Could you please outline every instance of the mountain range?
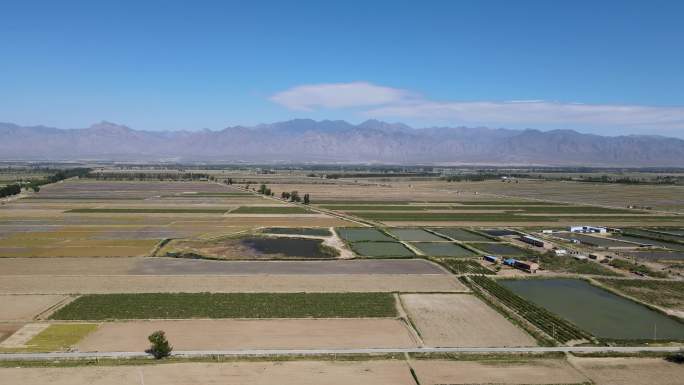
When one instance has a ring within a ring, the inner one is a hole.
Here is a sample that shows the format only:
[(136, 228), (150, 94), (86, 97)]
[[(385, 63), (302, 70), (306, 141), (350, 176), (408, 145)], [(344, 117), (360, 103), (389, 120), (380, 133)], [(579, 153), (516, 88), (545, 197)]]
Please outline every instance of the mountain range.
[(63, 129), (41, 126), (24, 127), (9, 123), (0, 123), (0, 160), (55, 161), (59, 160), (212, 162), (321, 163), (447, 164), (501, 164), (567, 166), (684, 166), (684, 140), (658, 136), (618, 136), (612, 137), (581, 133), (570, 130), (554, 130), (550, 131), (457, 127), (412, 128), (404, 124), (369, 120), (357, 125), (342, 121), (297, 119), (251, 127), (235, 126), (216, 131), (143, 131), (108, 122), (97, 123), (87, 128)]

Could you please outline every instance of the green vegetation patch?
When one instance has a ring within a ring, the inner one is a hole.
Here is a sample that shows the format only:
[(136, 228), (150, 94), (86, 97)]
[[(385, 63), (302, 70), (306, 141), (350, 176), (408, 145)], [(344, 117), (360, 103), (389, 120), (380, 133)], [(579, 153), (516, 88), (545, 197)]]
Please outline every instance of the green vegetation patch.
[(141, 293), (139, 294), (95, 294), (81, 296), (51, 315), (49, 319), (62, 320), (93, 320), (221, 318), (346, 318), (369, 317), (396, 317), (395, 299), (391, 293)]
[(441, 258), (437, 259), (438, 263), (444, 266), (454, 274), (476, 274), (495, 275), (495, 272), (481, 265), (477, 262), (471, 259), (449, 259)]
[(399, 239), (403, 241), (445, 241), (446, 239), (431, 233), (422, 229), (410, 229), (394, 228), (389, 230), (389, 231)]
[(397, 242), (360, 242), (356, 243), (352, 243), (351, 247), (355, 253), (362, 256), (369, 257), (415, 257), (414, 253), (402, 244)]
[(332, 210), (343, 211), (410, 211), (441, 210), (449, 210), (453, 208), (450, 206), (428, 206), (406, 205), (323, 205), (320, 207)]
[(317, 236), (331, 236), (332, 234), (329, 229), (325, 228), (287, 228), (281, 227), (275, 228), (266, 228), (262, 229), (263, 233), (273, 234), (294, 235)]
[(642, 301), (666, 308), (678, 310), (684, 310), (684, 281), (641, 280), (613, 279), (602, 279), (596, 279), (600, 283), (624, 293), (627, 295)]
[(67, 213), (171, 213), (175, 214), (194, 213), (224, 213), (228, 211), (228, 208), (154, 208), (79, 208), (65, 211)]
[(441, 242), (437, 243), (429, 242), (417, 242), (411, 244), (428, 256), (443, 257), (472, 257), (477, 255), (476, 253), (461, 246), (455, 243)]
[(667, 274), (663, 272), (653, 270), (646, 265), (617, 258), (614, 258), (608, 263), (612, 266), (616, 268), (626, 270), (635, 273), (643, 274), (647, 276), (658, 278), (667, 278)]
[(230, 214), (310, 214), (310, 211), (304, 208), (295, 206), (242, 206), (232, 211), (231, 210)]
[(539, 265), (545, 270), (564, 273), (597, 275), (608, 276), (619, 276), (621, 275), (598, 263), (588, 260), (578, 260), (570, 256), (557, 256), (553, 254), (547, 253), (539, 257)]
[(379, 230), (372, 228), (339, 228), (336, 230), (340, 237), (349, 242), (381, 241), (396, 241), (386, 234)]
[(27, 344), (28, 350), (45, 352), (60, 351), (66, 350), (77, 343), (87, 335), (96, 330), (99, 325), (93, 324), (53, 324), (29, 340)]
[(463, 205), (510, 205), (533, 206), (563, 206), (567, 204), (563, 203), (551, 202), (535, 201), (464, 201), (460, 202), (453, 202)]

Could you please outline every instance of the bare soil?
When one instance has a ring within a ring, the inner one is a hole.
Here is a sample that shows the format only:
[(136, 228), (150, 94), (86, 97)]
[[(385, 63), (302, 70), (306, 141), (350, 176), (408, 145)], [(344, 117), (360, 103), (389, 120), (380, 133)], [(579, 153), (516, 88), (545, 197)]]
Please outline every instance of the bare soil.
[(496, 347), (537, 346), (533, 338), (510, 322), (475, 296), (466, 294), (405, 294), (400, 297), (409, 316), (418, 330), (425, 344), (432, 347)]
[(60, 295), (0, 295), (0, 321), (29, 321), (42, 312), (46, 310), (55, 304), (67, 298), (66, 296)]
[(535, 360), (527, 360), (523, 362), (507, 362), (503, 361), (491, 362), (428, 360), (420, 360), (412, 361), (412, 365), (422, 385), (453, 384), (577, 384), (585, 382), (587, 378), (563, 360), (539, 359)]
[(29, 275), (3, 276), (0, 282), (0, 294), (60, 294), (164, 292), (465, 292), (469, 290), (452, 276), (431, 274), (329, 274), (311, 275), (292, 274), (288, 275), (204, 275), (128, 276), (71, 276)]
[(582, 358), (572, 357), (571, 362), (576, 368), (594, 381), (599, 385), (681, 385), (684, 381), (684, 366), (672, 363), (659, 358)]
[(301, 361), (290, 362), (246, 362), (217, 364), (205, 363), (194, 363), (141, 366), (86, 367), (76, 368), (0, 368), (0, 378), (8, 384), (38, 385), (166, 385), (209, 384), (253, 385), (348, 385), (353, 384), (376, 385), (416, 385), (405, 362), (401, 361), (331, 362)]
[(198, 320), (118, 322), (102, 324), (99, 328), (76, 345), (79, 351), (143, 351), (149, 347), (147, 336), (157, 330), (164, 330), (169, 340), (176, 350), (218, 350), (241, 349), (294, 349), (317, 348), (372, 348), (409, 347), (417, 346), (403, 322), (395, 319), (273, 319), (269, 320)]

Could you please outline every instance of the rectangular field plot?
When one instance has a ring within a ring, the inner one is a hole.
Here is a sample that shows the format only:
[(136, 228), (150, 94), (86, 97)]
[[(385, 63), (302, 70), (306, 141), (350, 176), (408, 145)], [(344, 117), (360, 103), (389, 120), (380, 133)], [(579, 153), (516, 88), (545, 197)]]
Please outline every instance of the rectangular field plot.
[(406, 229), (394, 228), (389, 230), (389, 231), (399, 239), (403, 241), (445, 241), (445, 239), (426, 231), (422, 229)]
[(379, 318), (349, 319), (261, 319), (257, 320), (243, 319), (150, 321), (107, 322), (77, 345), (78, 351), (143, 351), (149, 347), (147, 336), (157, 330), (164, 330), (176, 350), (269, 349), (352, 348), (374, 347), (379, 348), (415, 347), (417, 345), (402, 321), (397, 319)]
[(351, 244), (352, 250), (359, 255), (367, 257), (415, 257), (414, 253), (402, 244), (397, 242), (359, 242)]
[(411, 244), (428, 256), (461, 257), (471, 257), (477, 255), (477, 254), (455, 243), (441, 242), (437, 243), (425, 242), (416, 242)]
[(476, 261), (471, 259), (460, 259), (442, 258), (439, 259), (440, 263), (446, 267), (450, 271), (454, 274), (460, 275), (463, 274), (474, 274), (495, 275), (495, 272), (486, 268), (481, 265)]
[(82, 296), (52, 314), (49, 319), (60, 320), (105, 320), (128, 319), (176, 319), (199, 318), (343, 318), (370, 317), (396, 317), (395, 298), (389, 293), (141, 293), (139, 294), (96, 294)]
[(478, 242), (491, 242), (495, 240), (464, 229), (456, 228), (434, 228), (430, 229), (440, 234), (442, 234), (459, 241)]
[(31, 320), (54, 305), (69, 298), (61, 295), (0, 295), (0, 321), (26, 321)]
[(120, 214), (222, 214), (228, 211), (230, 208), (80, 208), (76, 209), (67, 210), (66, 213), (97, 213)]
[(306, 209), (300, 207), (290, 206), (242, 206), (234, 210), (230, 211), (230, 214), (313, 214), (312, 212)]
[(338, 228), (336, 230), (340, 237), (349, 242), (379, 241), (396, 241), (384, 233), (376, 229), (372, 228)]
[(660, 247), (678, 251), (684, 251), (684, 244), (677, 243), (673, 242), (669, 242), (662, 240), (658, 240), (647, 238), (635, 236), (625, 235), (617, 235), (616, 238), (627, 241), (641, 243), (639, 244), (651, 245), (656, 247)]
[(501, 284), (518, 295), (543, 307), (601, 338), (617, 340), (684, 340), (684, 323), (678, 321), (625, 298), (616, 295), (581, 280), (569, 279), (529, 279), (525, 280), (501, 280)]
[(469, 245), (477, 249), (489, 254), (509, 256), (521, 256), (529, 253), (524, 250), (514, 246), (502, 243), (469, 243)]
[(665, 251), (653, 250), (645, 250), (647, 251), (631, 252), (626, 252), (623, 254), (642, 260), (667, 261), (675, 261), (679, 262), (684, 259), (684, 252)]
[(433, 347), (495, 347), (536, 346), (535, 340), (526, 333), (512, 324), (497, 312), (473, 295), (463, 294), (402, 294), (401, 300), (409, 316), (417, 328), (426, 345)]

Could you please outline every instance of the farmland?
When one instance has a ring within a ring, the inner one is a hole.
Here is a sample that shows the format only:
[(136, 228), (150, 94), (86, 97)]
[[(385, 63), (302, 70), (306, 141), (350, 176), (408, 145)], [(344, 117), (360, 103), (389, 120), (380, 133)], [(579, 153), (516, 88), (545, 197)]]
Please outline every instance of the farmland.
[(384, 293), (233, 293), (227, 294), (191, 293), (177, 293), (153, 294), (143, 293), (139, 294), (112, 294), (86, 295), (78, 298), (50, 316), (53, 320), (87, 320), (142, 319), (158, 318), (167, 319), (203, 318), (335, 318), (374, 317), (391, 317), (396, 315), (394, 299), (391, 295)]
[[(612, 290), (675, 313), (682, 310), (676, 270), (666, 270), (644, 261), (669, 281), (623, 279), (631, 270), (552, 254), (550, 250), (533, 249), (515, 239), (519, 233), (537, 235), (554, 244), (584, 253), (605, 245), (573, 244), (553, 235), (540, 234), (540, 228), (564, 229), (564, 224), (628, 224), (639, 219), (638, 228), (625, 228), (623, 235), (676, 244), (682, 225), (665, 223), (679, 214), (654, 211), (535, 200), (450, 191), (453, 183), (417, 180), (410, 184), (401, 180), (324, 180), (299, 174), (254, 175), (237, 172), (211, 172), (249, 183), (226, 184), (223, 180), (201, 181), (103, 180), (81, 178), (43, 186), (40, 191), (3, 205), (0, 209), (0, 301), (0, 342), (25, 339), (22, 345), (10, 351), (142, 351), (148, 347), (147, 337), (153, 330), (163, 329), (177, 350), (468, 347), (507, 347), (581, 343), (598, 344), (609, 341), (642, 343), (644, 335), (638, 327), (620, 336), (607, 335), (576, 321), (560, 310), (515, 293), (500, 278), (523, 278), (530, 274), (508, 266), (481, 260), (485, 254), (540, 262), (542, 278), (591, 277)], [(454, 370), (465, 367), (474, 383), (502, 382), (486, 373), (501, 364), (487, 366), (475, 358), (472, 362), (425, 356), (409, 363), (420, 383), (445, 380), (458, 383)], [(523, 383), (536, 383), (538, 377), (527, 377), (523, 370), (553, 367), (564, 373), (565, 360), (516, 362), (515, 376)], [(669, 248), (621, 248), (614, 259), (632, 266), (628, 253), (679, 253)], [(311, 195), (311, 205), (276, 198), (292, 191)], [(406, 371), (402, 376), (384, 374), (395, 383), (414, 380), (403, 357), (398, 360)], [(622, 244), (617, 236), (572, 235)], [(364, 356), (354, 359), (363, 369), (379, 358)], [(660, 339), (672, 338), (666, 325), (658, 323)], [(266, 196), (255, 189), (265, 182), (274, 196)], [(547, 372), (544, 383), (557, 381)], [(305, 363), (319, 366), (317, 357)], [(566, 379), (583, 382), (587, 376)]]

